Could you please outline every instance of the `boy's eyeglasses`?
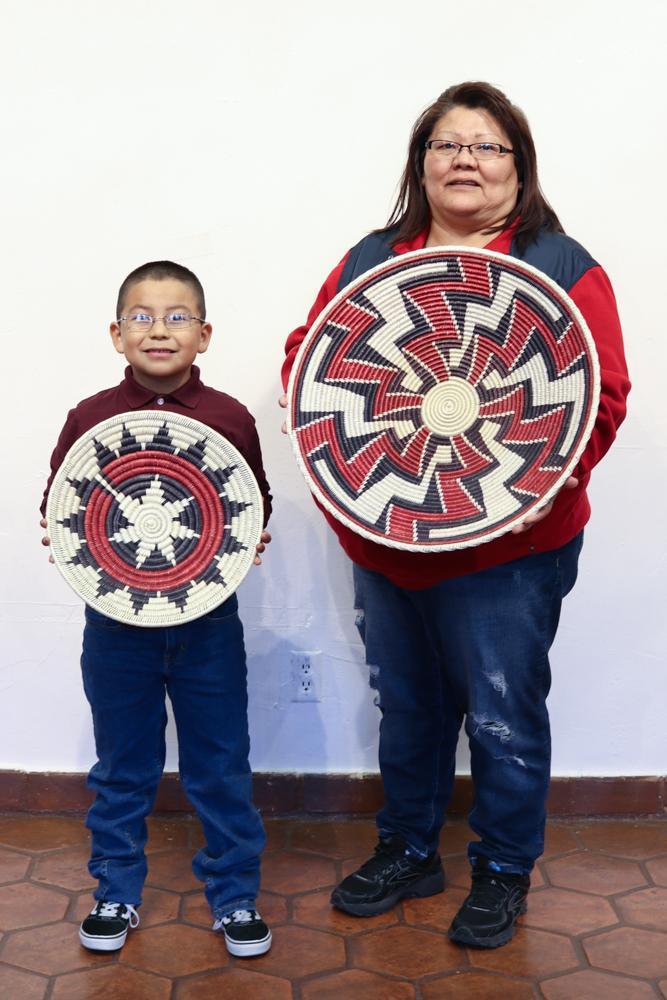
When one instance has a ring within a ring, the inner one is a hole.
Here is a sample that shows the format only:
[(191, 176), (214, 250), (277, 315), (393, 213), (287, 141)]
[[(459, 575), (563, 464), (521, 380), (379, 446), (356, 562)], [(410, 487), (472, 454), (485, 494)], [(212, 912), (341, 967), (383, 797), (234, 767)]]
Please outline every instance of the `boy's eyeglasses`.
[(204, 323), (206, 320), (181, 311), (175, 311), (163, 316), (152, 316), (146, 313), (136, 313), (119, 317), (119, 321), (125, 323), (130, 332), (149, 332), (157, 321), (162, 320), (167, 330), (182, 330), (187, 328), (194, 322)]

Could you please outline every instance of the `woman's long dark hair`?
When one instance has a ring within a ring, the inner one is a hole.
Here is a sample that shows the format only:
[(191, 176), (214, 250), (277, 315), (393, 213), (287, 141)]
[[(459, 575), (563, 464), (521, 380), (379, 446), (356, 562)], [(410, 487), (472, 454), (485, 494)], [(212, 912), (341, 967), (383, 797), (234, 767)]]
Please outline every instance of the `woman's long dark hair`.
[(490, 114), (505, 132), (515, 153), (518, 176), (521, 183), (517, 204), (502, 225), (488, 230), (489, 235), (500, 231), (520, 218), (515, 236), (519, 249), (523, 249), (534, 239), (541, 228), (563, 233), (559, 219), (541, 191), (538, 179), (535, 147), (526, 117), (500, 90), (485, 82), (466, 82), (448, 88), (419, 117), (412, 130), (407, 159), (397, 198), (386, 226), (378, 232), (398, 227), (394, 243), (413, 239), (430, 223), (431, 215), (422, 181), (425, 144), (438, 120), (455, 107), (461, 106), (472, 109), (481, 109)]

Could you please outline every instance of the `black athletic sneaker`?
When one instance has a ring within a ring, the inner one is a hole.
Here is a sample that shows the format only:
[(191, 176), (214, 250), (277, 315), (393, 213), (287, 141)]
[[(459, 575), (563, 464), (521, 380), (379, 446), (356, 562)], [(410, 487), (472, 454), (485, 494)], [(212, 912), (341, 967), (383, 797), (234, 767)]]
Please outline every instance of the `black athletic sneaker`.
[(444, 890), (444, 872), (439, 855), (435, 853), (422, 860), (408, 853), (408, 845), (402, 836), (395, 834), (389, 837), (380, 839), (373, 856), (355, 872), (344, 879), (332, 893), (331, 902), (337, 908), (353, 915), (368, 916), (382, 913), (390, 909), (403, 898), (431, 896)]
[(451, 940), (470, 947), (493, 948), (506, 944), (514, 936), (516, 919), (527, 910), (526, 898), (530, 885), (530, 876), (494, 871), (491, 865), (480, 859), (472, 870), (472, 888), (451, 924), (448, 935)]
[(133, 905), (99, 900), (91, 912), (83, 921), (80, 926), (79, 935), (81, 944), (89, 950), (102, 951), (112, 951), (119, 950), (124, 945), (129, 928), (137, 927), (141, 919)]
[(239, 957), (249, 957), (261, 955), (270, 949), (272, 941), (272, 933), (257, 911), (253, 909), (238, 909), (215, 921), (213, 927), (215, 931), (223, 930), (227, 949), (230, 954)]

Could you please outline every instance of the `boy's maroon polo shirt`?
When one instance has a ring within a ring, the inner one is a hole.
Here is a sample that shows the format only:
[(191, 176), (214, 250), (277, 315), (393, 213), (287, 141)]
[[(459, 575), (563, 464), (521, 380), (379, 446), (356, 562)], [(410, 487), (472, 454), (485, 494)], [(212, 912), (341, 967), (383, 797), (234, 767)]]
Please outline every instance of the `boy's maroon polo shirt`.
[(204, 385), (197, 366), (193, 366), (190, 379), (178, 389), (163, 396), (145, 388), (135, 381), (129, 365), (120, 385), (102, 391), (80, 402), (69, 412), (51, 459), (51, 470), (40, 509), (45, 514), (48, 493), (53, 477), (69, 449), (79, 437), (99, 422), (124, 412), (135, 410), (165, 410), (189, 416), (212, 428), (231, 442), (246, 459), (256, 478), (264, 499), (264, 525), (271, 514), (271, 495), (263, 467), (261, 450), (254, 419), (245, 406), (233, 397)]

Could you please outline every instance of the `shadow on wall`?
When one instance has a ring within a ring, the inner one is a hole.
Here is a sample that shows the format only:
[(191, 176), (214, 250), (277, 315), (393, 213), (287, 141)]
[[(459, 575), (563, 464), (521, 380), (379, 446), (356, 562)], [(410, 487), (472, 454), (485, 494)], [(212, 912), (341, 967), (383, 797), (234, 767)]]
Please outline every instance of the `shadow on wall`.
[[(270, 528), (273, 540), (267, 549), (261, 567), (253, 567), (239, 590), (240, 612), (244, 625), (248, 658), (249, 710), (253, 768), (263, 771), (302, 771), (326, 769), (326, 702), (297, 703), (293, 701), (294, 684), (291, 665), (291, 651), (301, 649), (328, 649), (328, 640), (322, 618), (323, 602), (319, 586), (325, 574), (309, 571), (310, 565), (320, 567), (325, 556), (315, 521), (298, 505), (286, 500), (277, 491)], [(305, 556), (309, 566), (302, 567)]]
[[(268, 431), (262, 435), (267, 470), (274, 494), (274, 511), (270, 526), (273, 539), (265, 554), (262, 567), (254, 567), (238, 592), (248, 648), (250, 716), (253, 766), (260, 771), (377, 771), (377, 749), (380, 714), (369, 686), (369, 671), (355, 621), (352, 563), (344, 553), (334, 533), (316, 507), (296, 463), (289, 441), (276, 428), (282, 416), (272, 398), (258, 412), (258, 424)], [(298, 703), (293, 701), (292, 650), (321, 650), (318, 702)], [(458, 770), (469, 771), (469, 755), (465, 739), (458, 754)]]

